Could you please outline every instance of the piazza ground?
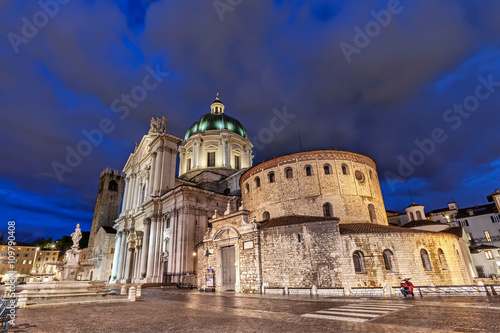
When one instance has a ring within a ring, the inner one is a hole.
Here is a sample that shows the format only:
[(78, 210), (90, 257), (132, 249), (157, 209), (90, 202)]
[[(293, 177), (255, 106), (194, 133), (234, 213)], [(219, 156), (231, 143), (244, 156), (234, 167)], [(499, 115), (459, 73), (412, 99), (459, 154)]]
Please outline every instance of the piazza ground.
[[(11, 332), (206, 332), (417, 332), (500, 332), (500, 296), (458, 297), (417, 297), (413, 299), (353, 298), (340, 298), (305, 296), (288, 296), (224, 293), (206, 293), (174, 289), (147, 288), (143, 290), (143, 298), (138, 302), (101, 304), (77, 305), (24, 309), (20, 309), (17, 314), (17, 328)], [(363, 317), (364, 311), (379, 312), (386, 308), (392, 309), (384, 314), (376, 314), (364, 322), (349, 321), (343, 316), (337, 314), (338, 320), (320, 318), (324, 313), (342, 311), (350, 308), (360, 308), (348, 314), (355, 321)]]

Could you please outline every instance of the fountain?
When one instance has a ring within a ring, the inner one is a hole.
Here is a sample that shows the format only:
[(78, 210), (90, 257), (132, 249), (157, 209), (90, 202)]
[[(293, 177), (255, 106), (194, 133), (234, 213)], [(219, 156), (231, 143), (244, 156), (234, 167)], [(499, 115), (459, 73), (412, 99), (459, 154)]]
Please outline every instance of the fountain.
[(43, 282), (28, 282), (22, 289), (28, 291), (29, 297), (35, 298), (56, 297), (89, 296), (105, 295), (110, 293), (110, 290), (104, 289), (105, 282), (97, 281), (77, 281), (77, 275), (83, 266), (91, 266), (95, 263), (79, 262), (81, 251), (79, 248), (79, 242), (82, 236), (80, 227), (78, 223), (75, 230), (71, 235), (73, 245), (66, 253), (65, 261), (47, 261), (46, 263), (50, 265), (56, 265), (62, 276), (61, 281)]

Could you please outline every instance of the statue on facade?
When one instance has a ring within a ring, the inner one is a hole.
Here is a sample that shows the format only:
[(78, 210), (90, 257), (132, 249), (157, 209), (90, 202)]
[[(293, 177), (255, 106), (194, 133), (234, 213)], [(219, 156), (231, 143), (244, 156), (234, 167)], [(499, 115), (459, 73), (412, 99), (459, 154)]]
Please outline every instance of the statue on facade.
[(73, 244), (72, 248), (79, 248), (79, 242), (82, 237), (82, 233), (79, 224), (78, 223), (75, 229), (75, 231), (69, 236), (72, 238)]
[(155, 120), (154, 116), (151, 120), (149, 133), (164, 133), (166, 132), (166, 128), (167, 120), (163, 115), (162, 118), (156, 118)]
[(128, 235), (127, 242), (129, 243), (129, 247), (130, 249), (134, 249), (136, 246), (137, 239), (137, 235), (135, 231), (133, 231)]

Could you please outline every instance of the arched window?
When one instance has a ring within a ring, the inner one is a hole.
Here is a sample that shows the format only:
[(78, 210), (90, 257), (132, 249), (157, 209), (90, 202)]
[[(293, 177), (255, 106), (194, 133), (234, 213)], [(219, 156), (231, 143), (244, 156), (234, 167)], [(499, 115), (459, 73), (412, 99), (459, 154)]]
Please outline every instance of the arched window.
[(413, 212), (410, 212), (410, 221), (411, 221), (415, 220)]
[(268, 178), (270, 183), (274, 183), (275, 181), (275, 176), (274, 172), (269, 172), (268, 174)]
[(342, 174), (347, 175), (349, 174), (349, 169), (347, 165), (346, 164), (342, 164), (341, 169), (342, 167)]
[(445, 255), (442, 249), (440, 247), (438, 250), (438, 254), (442, 269), (447, 271), (448, 267)]
[(226, 188), (223, 193), (225, 195), (229, 195), (231, 191), (230, 188)]
[(332, 173), (331, 170), (331, 166), (329, 164), (325, 164), (324, 167), (324, 171), (325, 175), (328, 175)]
[(422, 216), (420, 211), (418, 211), (416, 212), (417, 220), (422, 220)]
[(264, 221), (268, 221), (270, 218), (270, 213), (267, 211), (265, 211), (262, 216), (262, 220)]
[(292, 168), (286, 168), (285, 171), (286, 178), (289, 179), (293, 178), (293, 172)]
[(354, 268), (356, 273), (363, 273), (365, 272), (364, 257), (363, 253), (360, 251), (355, 251), (353, 254), (353, 260)]
[(112, 180), (113, 181), (110, 181), (108, 186), (108, 190), (113, 191), (118, 191), (118, 185), (116, 181)]
[(307, 165), (305, 168), (306, 174), (306, 176), (312, 176), (312, 170), (311, 166)]
[(260, 179), (261, 178), (257, 177), (255, 179), (255, 185), (256, 187), (260, 187)]
[(250, 187), (248, 183), (247, 182), (245, 186), (246, 188), (246, 193), (249, 193), (250, 191)]
[(369, 174), (370, 179), (373, 179), (373, 174), (371, 170), (370, 169)]
[(372, 223), (377, 223), (376, 212), (375, 213), (375, 208), (373, 204), (369, 204), (368, 207), (370, 219), (371, 224)]
[(324, 217), (333, 217), (333, 208), (331, 204), (332, 203), (326, 202), (328, 203), (323, 204), (323, 211)]
[(422, 263), (425, 270), (432, 270), (432, 268), (430, 260), (428, 253), (425, 249), (422, 249), (420, 252)]
[(387, 249), (383, 251), (383, 256), (385, 268), (388, 271), (393, 271), (393, 254), (391, 250)]

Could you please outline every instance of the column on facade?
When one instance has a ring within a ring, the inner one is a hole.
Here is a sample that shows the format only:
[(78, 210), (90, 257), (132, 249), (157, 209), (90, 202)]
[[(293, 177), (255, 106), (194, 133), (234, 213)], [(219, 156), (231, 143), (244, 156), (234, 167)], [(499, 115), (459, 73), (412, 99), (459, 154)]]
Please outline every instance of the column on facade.
[(140, 277), (140, 273), (138, 272), (140, 267), (139, 266), (140, 256), (141, 248), (140, 246), (136, 246), (134, 253), (134, 261), (132, 277), (131, 276), (132, 281)]
[(133, 261), (134, 248), (129, 248), (129, 246), (127, 246), (127, 254), (126, 261), (124, 278), (126, 282), (130, 280), (131, 276), (131, 272)]
[(153, 276), (154, 262), (154, 255), (156, 236), (156, 225), (157, 223), (156, 218), (153, 218), (151, 222), (149, 240), (148, 254), (147, 269), (147, 277), (150, 278)]
[(156, 245), (154, 251), (153, 272), (153, 276), (157, 277), (158, 275), (159, 265), (160, 259), (161, 239), (161, 228), (162, 218), (159, 218), (156, 224), (155, 229), (156, 227), (155, 241)]
[(146, 273), (148, 265), (147, 264), (148, 258), (150, 230), (151, 226), (151, 220), (149, 219), (145, 219), (144, 224), (144, 231), (143, 238), (141, 255), (140, 266), (140, 274), (142, 279), (142, 273)]
[(124, 248), (126, 246), (124, 245), (126, 237), (126, 233), (125, 230), (120, 232), (121, 234), (120, 243), (118, 251), (118, 257), (117, 261), (116, 270), (117, 279), (121, 279), (122, 277), (123, 256), (123, 254), (125, 250)]
[(115, 278), (114, 278), (117, 274), (118, 264), (118, 260), (120, 251), (121, 235), (122, 234), (121, 232), (117, 232), (117, 234), (115, 237), (115, 249), (113, 259), (112, 276), (112, 280), (115, 280)]
[(162, 165), (161, 180), (161, 193), (164, 193), (168, 188), (168, 178), (170, 174), (170, 165), (168, 162), (170, 149), (168, 147), (164, 147), (162, 159), (163, 159)]
[(193, 169), (195, 169), (199, 168), (199, 163), (200, 145), (197, 138), (193, 144), (193, 159), (192, 164), (193, 162)]
[(148, 192), (150, 195), (155, 195), (154, 192), (155, 177), (156, 163), (157, 153), (155, 152), (154, 151), (151, 155), (151, 160), (150, 179), (149, 185)]
[(139, 191), (139, 179), (138, 174), (134, 174), (133, 177), (134, 181), (133, 194), (132, 206), (132, 210), (134, 210), (136, 209), (138, 205)]
[(157, 151), (156, 163), (155, 172), (154, 193), (153, 191), (154, 195), (159, 195), (160, 189), (161, 178), (161, 174), (163, 155), (163, 147), (160, 147)]
[(225, 137), (224, 136), (221, 138), (222, 146), (222, 166), (225, 167), (226, 167), (227, 163), (226, 157), (227, 159), (226, 152), (227, 146)]
[(130, 188), (129, 177), (126, 177), (125, 182), (125, 189), (123, 195), (123, 199), (122, 208), (121, 212), (122, 214), (128, 210), (127, 204), (128, 196), (130, 192)]
[(130, 231), (128, 230), (123, 230), (125, 231), (124, 236), (122, 249), (121, 258), (121, 262), (120, 273), (121, 279), (127, 278), (126, 277), (126, 262), (128, 255), (128, 243), (127, 239)]

